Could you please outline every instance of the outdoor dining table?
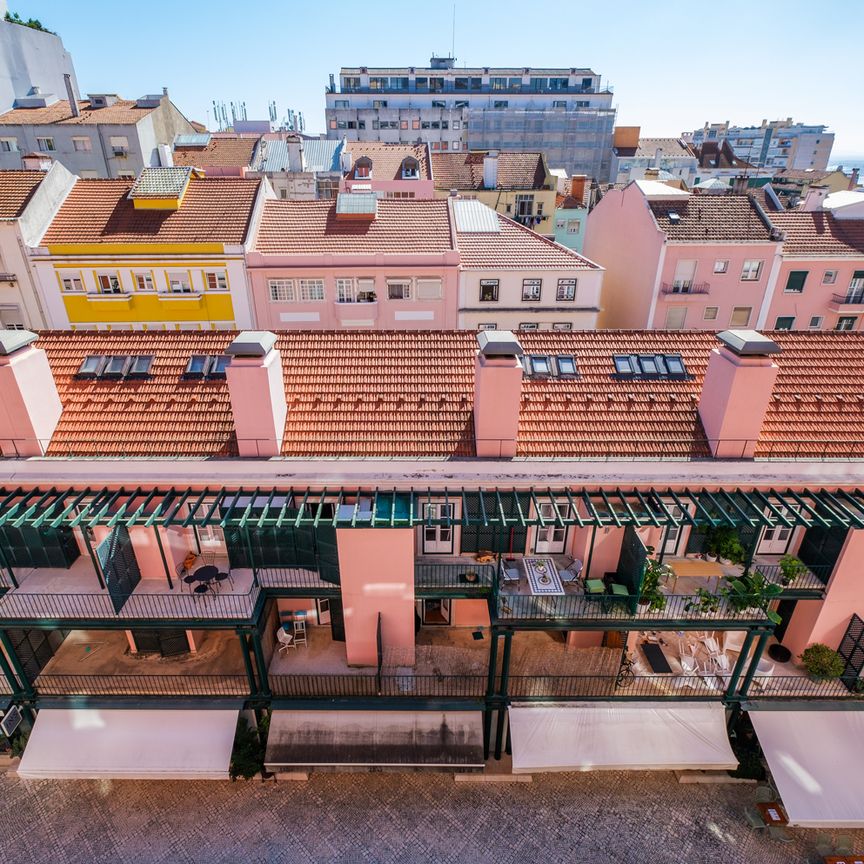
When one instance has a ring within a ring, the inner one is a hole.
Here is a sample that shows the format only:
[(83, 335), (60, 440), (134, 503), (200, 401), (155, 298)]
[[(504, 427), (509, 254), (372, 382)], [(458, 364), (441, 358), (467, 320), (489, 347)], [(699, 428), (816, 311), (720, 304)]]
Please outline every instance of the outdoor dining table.
[(780, 802), (760, 802), (756, 805), (763, 820), (767, 826), (783, 826), (788, 824), (788, 820)]
[(218, 567), (211, 565), (205, 565), (200, 567), (192, 574), (195, 581), (207, 583), (211, 582), (217, 577), (219, 572)]
[(564, 596), (565, 591), (553, 558), (543, 558), (527, 557), (522, 559), (522, 564), (528, 583), (530, 594), (539, 596), (558, 595)]

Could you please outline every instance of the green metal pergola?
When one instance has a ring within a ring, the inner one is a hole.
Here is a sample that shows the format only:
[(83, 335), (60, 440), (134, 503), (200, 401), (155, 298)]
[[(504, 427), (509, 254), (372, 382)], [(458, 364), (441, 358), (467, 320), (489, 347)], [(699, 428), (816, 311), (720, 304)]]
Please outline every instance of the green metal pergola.
[[(864, 490), (818, 490), (803, 492), (786, 489), (723, 490), (655, 488), (645, 489), (535, 488), (356, 489), (338, 488), (173, 488), (167, 489), (45, 488), (29, 489), (0, 489), (0, 527), (35, 528), (114, 526), (215, 526), (253, 529), (274, 527), (399, 528), (427, 525), (478, 525), (501, 528), (538, 526), (619, 527), (714, 526), (864, 528)], [(455, 516), (457, 502), (461, 504), (460, 516)]]

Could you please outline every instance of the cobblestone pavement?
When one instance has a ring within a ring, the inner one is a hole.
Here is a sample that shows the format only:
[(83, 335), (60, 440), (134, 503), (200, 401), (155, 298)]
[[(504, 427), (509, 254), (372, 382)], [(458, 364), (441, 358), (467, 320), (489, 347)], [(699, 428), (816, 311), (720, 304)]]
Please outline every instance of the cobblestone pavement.
[[(15, 776), (0, 777), (0, 850), (5, 861), (68, 864), (179, 862), (346, 862), (458, 862), (466, 864), (589, 862), (593, 864), (727, 864), (764, 864), (821, 861), (813, 851), (814, 831), (791, 829), (796, 842), (783, 845), (745, 827), (741, 808), (752, 800), (752, 787), (730, 785), (679, 785), (670, 773), (539, 774), (531, 784), (494, 783), (458, 784), (447, 774), (320, 774), (305, 783), (130, 781), (25, 781)], [(864, 847), (864, 831), (853, 834), (859, 847)]]

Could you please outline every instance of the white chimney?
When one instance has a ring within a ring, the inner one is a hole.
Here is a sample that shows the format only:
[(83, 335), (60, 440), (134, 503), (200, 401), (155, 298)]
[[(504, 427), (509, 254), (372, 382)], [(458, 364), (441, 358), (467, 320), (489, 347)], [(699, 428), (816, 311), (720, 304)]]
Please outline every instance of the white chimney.
[(828, 196), (830, 189), (826, 186), (809, 186), (806, 196), (800, 208), (802, 211), (811, 212), (821, 210), (823, 206), (823, 203)]
[(473, 412), (476, 456), (492, 458), (511, 457), (516, 455), (523, 371), (520, 359), (524, 352), (515, 334), (510, 331), (480, 331), (477, 335), (479, 348), (476, 355), (474, 401)]
[(291, 138), (286, 140), (287, 151), (288, 155), (288, 170), (293, 173), (300, 173), (304, 171), (303, 160), (303, 149), (301, 140), (298, 138)]
[(80, 117), (80, 111), (71, 81), (71, 75), (68, 73), (64, 73), (64, 81), (68, 100), (71, 112), (73, 117)]
[(662, 148), (658, 147), (655, 149), (654, 166), (659, 169), (661, 166)]
[(163, 143), (158, 145), (159, 163), (161, 167), (169, 168), (174, 166), (171, 146)]
[(225, 350), (231, 358), (226, 374), (240, 457), (273, 457), (280, 455), (284, 432), (287, 410), (280, 351), (275, 348), (277, 337), (270, 331), (242, 331)]
[(45, 352), (32, 344), (38, 339), (37, 334), (24, 330), (0, 330), (0, 453), (8, 457), (27, 457), (44, 455), (62, 413), (62, 404)]
[(498, 156), (498, 151), (490, 151), (483, 157), (483, 180), (484, 188), (489, 189), (493, 189), (497, 188)]

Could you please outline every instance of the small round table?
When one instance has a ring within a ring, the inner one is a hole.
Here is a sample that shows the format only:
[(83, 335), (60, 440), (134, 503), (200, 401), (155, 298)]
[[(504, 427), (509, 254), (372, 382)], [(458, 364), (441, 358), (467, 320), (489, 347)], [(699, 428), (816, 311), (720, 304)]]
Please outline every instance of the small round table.
[(218, 567), (211, 565), (205, 565), (194, 571), (193, 576), (195, 581), (208, 583), (217, 578), (219, 572)]

